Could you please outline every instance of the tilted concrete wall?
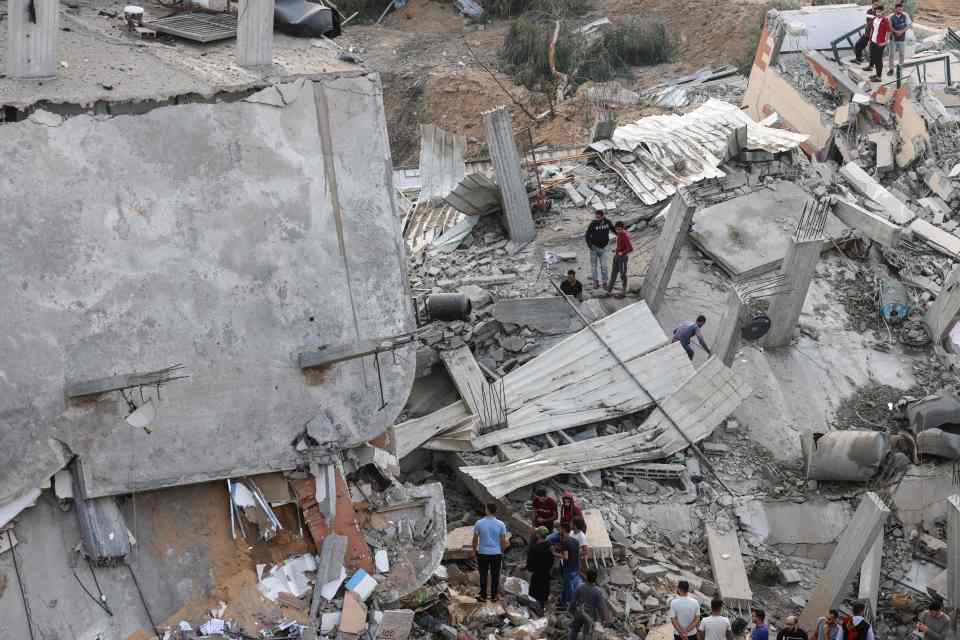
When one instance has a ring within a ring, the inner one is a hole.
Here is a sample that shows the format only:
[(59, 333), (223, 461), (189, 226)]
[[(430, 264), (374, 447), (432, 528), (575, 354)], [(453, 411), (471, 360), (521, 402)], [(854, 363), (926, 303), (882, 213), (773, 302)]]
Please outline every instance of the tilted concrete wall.
[[(299, 351), (401, 333), (413, 329), (379, 78), (361, 73), (272, 87), (241, 102), (164, 107), (139, 115), (0, 125), (0, 155), (5, 161), (0, 186), (0, 293), (4, 306), (0, 326), (0, 504), (49, 476), (62, 462), (58, 442), (80, 457), (86, 493), (96, 496), (291, 467), (297, 462), (290, 442), (306, 427), (314, 438), (350, 446), (376, 437), (395, 421), (412, 385), (415, 358), (411, 348), (380, 356), (384, 409), (373, 355), (304, 374), (296, 365)], [(127, 395), (137, 404), (153, 398), (160, 412), (150, 435), (125, 423), (129, 405), (117, 391), (82, 401), (66, 399), (65, 383), (162, 368), (183, 363), (190, 378)]]

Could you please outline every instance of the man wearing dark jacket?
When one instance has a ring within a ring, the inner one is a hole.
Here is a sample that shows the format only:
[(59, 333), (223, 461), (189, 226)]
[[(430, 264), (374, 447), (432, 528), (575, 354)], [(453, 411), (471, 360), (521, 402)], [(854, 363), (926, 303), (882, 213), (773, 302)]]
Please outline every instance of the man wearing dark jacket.
[[(595, 210), (595, 220), (590, 223), (585, 234), (585, 240), (590, 252), (593, 284), (594, 288), (600, 288), (601, 282), (606, 285), (608, 274), (607, 266), (609, 237), (611, 232), (616, 233), (613, 224), (605, 218), (605, 213), (601, 210)], [(598, 272), (598, 262), (600, 267)]]

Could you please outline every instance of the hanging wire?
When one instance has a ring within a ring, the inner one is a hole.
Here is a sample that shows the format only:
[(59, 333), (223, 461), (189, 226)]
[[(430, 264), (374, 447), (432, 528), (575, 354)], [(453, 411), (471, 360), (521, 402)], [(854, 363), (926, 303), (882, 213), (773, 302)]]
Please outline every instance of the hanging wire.
[(7, 528), (7, 539), (10, 550), (24, 609), (30, 637), (31, 640), (35, 640), (34, 627), (31, 611), (27, 598), (14, 546), (11, 530)]

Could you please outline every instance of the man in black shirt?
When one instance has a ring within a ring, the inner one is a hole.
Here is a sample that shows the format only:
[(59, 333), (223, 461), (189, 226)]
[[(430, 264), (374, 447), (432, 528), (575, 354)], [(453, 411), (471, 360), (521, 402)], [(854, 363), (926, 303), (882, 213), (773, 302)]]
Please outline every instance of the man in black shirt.
[(808, 636), (806, 632), (799, 627), (797, 617), (790, 615), (784, 621), (785, 627), (777, 634), (777, 640), (808, 640)]
[(598, 573), (596, 568), (588, 568), (587, 573), (587, 582), (580, 585), (576, 590), (570, 608), (573, 617), (573, 621), (569, 635), (569, 640), (576, 640), (582, 630), (587, 638), (592, 635), (594, 624), (601, 621), (606, 623), (607, 617), (605, 599), (602, 592), (596, 584)]
[[(605, 286), (608, 279), (608, 272), (607, 268), (609, 235), (616, 232), (613, 224), (605, 218), (605, 213), (601, 210), (595, 210), (595, 220), (590, 223), (585, 234), (585, 241), (589, 248), (594, 289), (600, 287), (602, 282)], [(598, 275), (598, 261), (601, 269)], [(602, 275), (602, 281), (597, 277)]]
[(569, 296), (576, 298), (578, 300), (582, 300), (582, 284), (577, 280), (575, 271), (570, 269), (567, 273), (567, 277), (560, 285), (560, 289), (563, 294)]

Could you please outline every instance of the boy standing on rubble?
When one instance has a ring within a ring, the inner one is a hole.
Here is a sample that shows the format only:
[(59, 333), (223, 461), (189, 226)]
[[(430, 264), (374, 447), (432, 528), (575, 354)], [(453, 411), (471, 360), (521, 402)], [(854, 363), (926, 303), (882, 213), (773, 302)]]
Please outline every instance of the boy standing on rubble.
[(568, 640), (577, 640), (582, 629), (586, 638), (591, 636), (595, 622), (607, 622), (607, 613), (605, 599), (600, 589), (596, 584), (598, 573), (594, 567), (587, 571), (586, 582), (578, 587), (573, 597), (570, 609), (573, 616), (573, 620)]
[[(607, 261), (609, 238), (610, 232), (616, 233), (614, 226), (605, 216), (604, 211), (597, 209), (595, 213), (595, 219), (589, 224), (585, 234), (585, 240), (590, 252), (593, 286), (599, 288), (600, 282), (607, 283)], [(599, 275), (603, 280), (598, 279), (598, 261), (599, 263)]]
[(549, 532), (552, 531), (558, 518), (558, 507), (557, 502), (553, 497), (548, 495), (545, 488), (541, 487), (535, 490), (535, 494), (532, 500), (533, 518), (533, 523), (534, 527), (545, 527)]
[(917, 635), (921, 635), (926, 640), (945, 640), (949, 637), (950, 619), (942, 610), (942, 602), (938, 599), (934, 599), (931, 603), (928, 610), (922, 613), (917, 624)]
[(487, 598), (487, 579), (490, 575), (490, 593), (492, 601), (497, 601), (499, 597), (499, 590), (500, 574), (502, 563), (502, 555), (508, 544), (506, 525), (496, 517), (497, 507), (496, 503), (487, 503), (486, 508), (486, 516), (475, 523), (472, 545), (473, 553), (477, 561), (480, 580), (480, 587), (479, 602), (485, 602)]
[(869, 45), (872, 26), (872, 21), (876, 13), (875, 7), (872, 7), (867, 10), (866, 21), (866, 28), (854, 46), (855, 60), (856, 64), (861, 64), (863, 61), (863, 50)]
[(563, 579), (563, 589), (560, 604), (562, 608), (568, 606), (573, 597), (576, 589), (582, 581), (579, 575), (580, 562), (579, 555), (579, 544), (571, 535), (571, 528), (569, 524), (561, 522), (560, 527), (560, 532), (552, 534), (547, 538), (550, 543), (554, 545), (554, 557), (560, 560)]
[(875, 640), (875, 636), (872, 627), (863, 616), (867, 608), (863, 602), (855, 602), (852, 607), (853, 615), (846, 618), (843, 623), (844, 633), (843, 637), (847, 640)]
[(722, 615), (723, 601), (717, 597), (711, 600), (711, 615), (700, 621), (699, 628), (699, 636), (700, 640), (734, 640), (734, 636), (731, 623), (728, 617)]
[(826, 616), (818, 618), (816, 636), (813, 640), (842, 640), (842, 629), (838, 619), (840, 619), (838, 611), (831, 608)]
[(608, 293), (612, 291), (619, 275), (622, 280), (623, 290), (621, 297), (625, 297), (627, 290), (627, 267), (629, 254), (634, 250), (628, 234), (623, 223), (618, 221), (615, 226), (616, 238), (616, 243), (615, 254), (612, 265), (612, 272), (607, 288)]
[(871, 28), (870, 45), (870, 64), (863, 68), (865, 70), (874, 69), (875, 73), (870, 79), (873, 83), (882, 81), (884, 47), (886, 47), (891, 30), (890, 21), (884, 14), (884, 8), (882, 4), (876, 4), (876, 14), (873, 19)]

